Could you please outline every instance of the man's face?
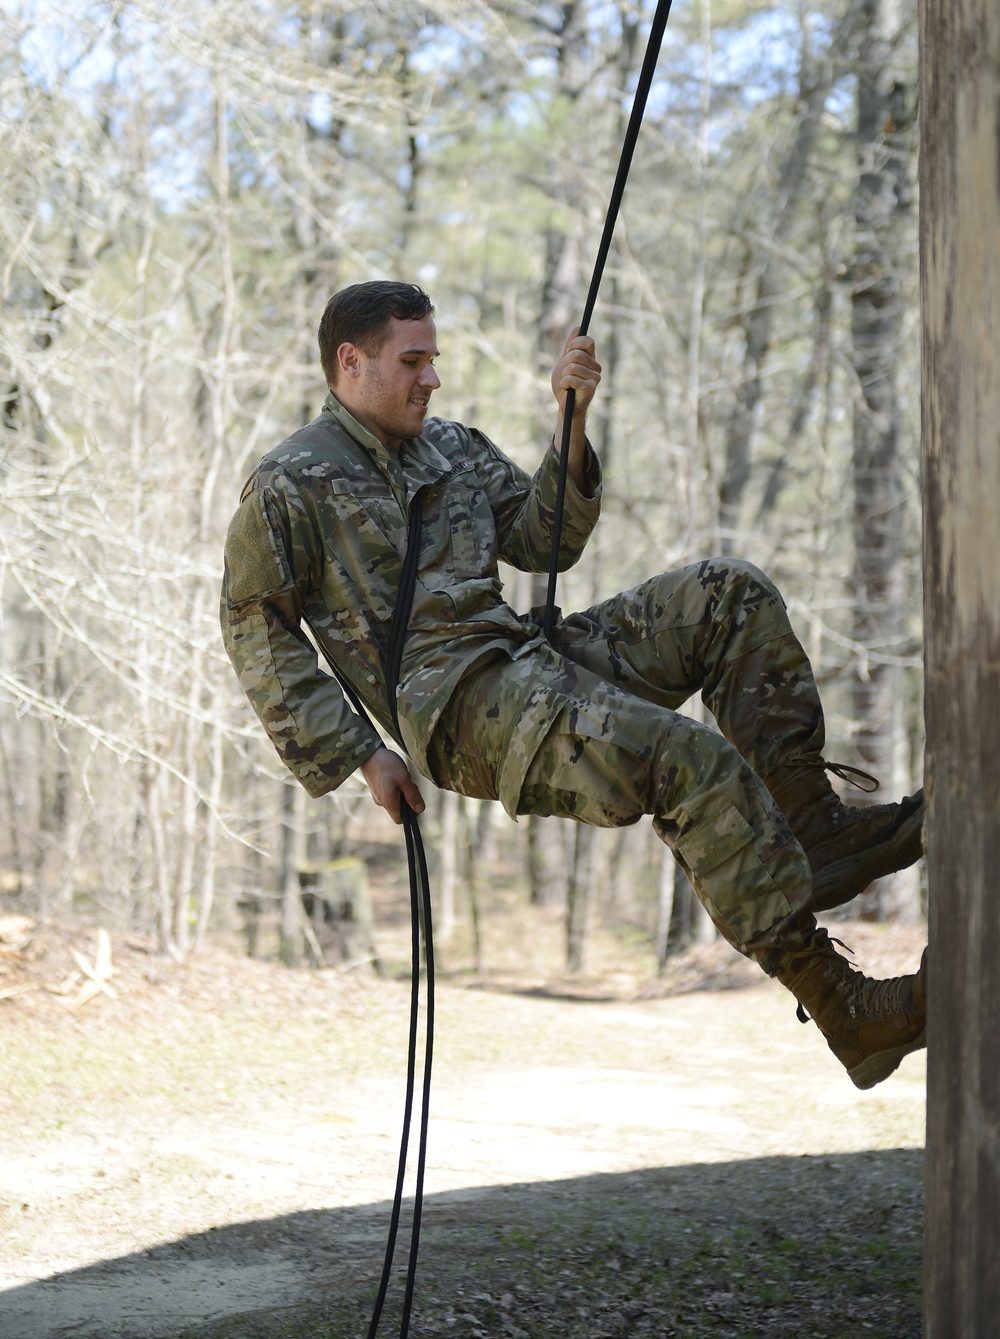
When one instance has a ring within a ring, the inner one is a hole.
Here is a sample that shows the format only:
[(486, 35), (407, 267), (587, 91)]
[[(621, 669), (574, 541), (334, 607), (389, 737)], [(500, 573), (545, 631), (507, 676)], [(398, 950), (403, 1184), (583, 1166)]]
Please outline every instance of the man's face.
[(376, 357), (369, 357), (358, 346), (345, 344), (338, 351), (339, 374), (334, 392), (360, 423), (390, 448), (397, 448), (402, 440), (420, 435), (427, 412), (430, 396), (441, 384), (432, 362), (438, 355), (435, 320), (429, 315), (417, 320), (390, 319), (388, 338)]

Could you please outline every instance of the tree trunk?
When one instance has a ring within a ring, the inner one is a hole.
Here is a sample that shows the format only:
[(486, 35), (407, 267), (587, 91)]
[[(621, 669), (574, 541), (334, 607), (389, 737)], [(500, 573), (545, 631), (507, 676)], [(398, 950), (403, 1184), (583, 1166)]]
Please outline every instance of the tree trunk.
[(700, 430), (702, 414), (702, 363), (709, 228), (708, 223), (708, 201), (710, 146), (709, 136), (712, 89), (712, 33), (710, 0), (699, 0), (700, 21), (701, 69), (697, 142), (697, 168), (698, 178), (696, 251), (691, 270), (685, 387), (685, 472), (684, 491), (687, 501), (687, 520), (689, 540), (704, 533), (711, 551), (719, 551), (719, 506), (716, 501), (711, 456)]
[(286, 966), (294, 967), (299, 963), (303, 948), (304, 925), (299, 872), (305, 864), (307, 843), (306, 826), (306, 792), (297, 784), (284, 784), (282, 798), (283, 827), (282, 832), (282, 856), (280, 872), (281, 908), (279, 957)]
[(658, 915), (656, 937), (656, 948), (658, 969), (661, 974), (665, 969), (671, 942), (671, 927), (673, 919), (675, 894), (675, 878), (676, 864), (668, 848), (663, 848), (659, 889)]
[(142, 774), (142, 786), (150, 837), (151, 879), (156, 915), (158, 949), (163, 955), (178, 956), (173, 934), (173, 905), (168, 855), (161, 792), (166, 782), (165, 775), (151, 763), (145, 763)]
[(463, 829), (462, 797), (453, 792), (443, 791), (440, 796), (440, 829), (439, 833), (440, 853), (439, 893), (436, 922), (434, 927), (436, 940), (442, 945), (448, 944), (453, 936), (456, 923), (456, 892), (459, 880), (459, 872)]
[(921, 211), (925, 591), (930, 979), (924, 1317), (926, 1339), (962, 1339), (996, 1334), (1000, 1305), (1000, 1156), (1000, 997), (996, 981), (1000, 955), (1000, 906), (996, 897), (1000, 854), (1000, 611), (996, 588), (1000, 557), (1000, 364), (1000, 8), (990, 0), (922, 0)]
[(218, 815), (222, 798), (224, 775), (223, 735), (220, 729), (212, 729), (210, 747), (211, 779), (209, 791), (209, 804), (205, 819), (206, 826), (203, 870), (193, 948), (197, 949), (204, 940), (210, 926), (216, 889), (217, 859), (220, 830)]
[(813, 54), (804, 35), (799, 74), (799, 111), (795, 123), (795, 131), (782, 162), (773, 216), (759, 233), (768, 240), (750, 259), (756, 278), (752, 303), (744, 319), (744, 344), (742, 372), (727, 427), (723, 475), (719, 487), (719, 515), (722, 532), (721, 552), (733, 552), (733, 535), (739, 528), (742, 501), (751, 476), (753, 442), (764, 388), (764, 368), (772, 348), (774, 319), (782, 282), (782, 252), (804, 192), (831, 85), (840, 72), (853, 35), (854, 11), (850, 5), (833, 31), (826, 50)]
[(482, 949), (478, 892), (479, 884), (480, 862), (485, 845), (480, 825), (483, 814), (492, 812), (492, 803), (478, 800), (467, 800), (462, 814), (465, 839), (465, 856), (467, 872), (466, 883), (468, 898), (474, 972), (479, 973), (482, 969)]
[[(879, 653), (898, 654), (904, 621), (902, 463), (900, 448), (898, 368), (903, 316), (900, 243), (901, 219), (909, 210), (909, 140), (906, 90), (891, 55), (899, 28), (898, 0), (866, 0), (858, 86), (858, 136), (859, 174), (855, 218), (856, 229), (852, 276), (852, 359), (857, 381), (853, 427), (854, 641), (874, 653), (854, 681), (853, 696), (857, 751), (862, 764), (895, 789), (893, 771), (895, 740), (902, 728), (900, 668), (879, 658)], [(870, 910), (883, 913), (888, 909), (880, 903)]]
[(526, 853), (530, 902), (537, 906), (554, 905), (562, 901), (567, 889), (567, 857), (565, 835), (565, 820), (531, 815), (526, 820)]
[(592, 882), (592, 869), (591, 854), (595, 832), (594, 828), (585, 824), (576, 824), (573, 830), (573, 844), (567, 891), (567, 970), (573, 973), (581, 971), (584, 965), (589, 925)]
[[(576, 196), (578, 185), (572, 176), (553, 180), (552, 195), (571, 204), (573, 231), (568, 233), (561, 225), (546, 227), (542, 282), (535, 349), (540, 379), (544, 379), (561, 350), (567, 334), (582, 308), (581, 287), (580, 230), (585, 219)], [(563, 841), (558, 821), (530, 815), (525, 819), (525, 851), (530, 901), (537, 906), (559, 901), (566, 886)], [(580, 7), (573, 0), (561, 6), (557, 28), (553, 35), (557, 45), (557, 98), (573, 101), (578, 97), (581, 79), (579, 52), (582, 35), (577, 26)], [(541, 610), (547, 599), (547, 575), (534, 573), (530, 582), (530, 606)], [(554, 419), (552, 399), (544, 399), (544, 415)]]
[[(191, 927), (196, 858), (198, 848), (197, 835), (198, 801), (191, 784), (181, 787), (180, 818), (180, 848), (174, 896), (174, 940), (179, 956), (186, 956), (190, 947)], [(199, 731), (196, 716), (199, 691), (198, 675), (192, 674), (189, 696), (190, 715), (184, 723), (184, 774), (193, 780), (197, 777), (197, 748)]]

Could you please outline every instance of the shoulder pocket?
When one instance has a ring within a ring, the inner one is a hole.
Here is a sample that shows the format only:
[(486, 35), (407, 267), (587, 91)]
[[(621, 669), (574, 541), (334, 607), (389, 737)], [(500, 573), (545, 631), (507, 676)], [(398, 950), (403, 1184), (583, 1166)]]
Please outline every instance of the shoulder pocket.
[(268, 527), (259, 493), (254, 492), (247, 495), (230, 522), (225, 548), (225, 584), (227, 603), (231, 609), (248, 601), (272, 595), (288, 587), (292, 581), (286, 558)]

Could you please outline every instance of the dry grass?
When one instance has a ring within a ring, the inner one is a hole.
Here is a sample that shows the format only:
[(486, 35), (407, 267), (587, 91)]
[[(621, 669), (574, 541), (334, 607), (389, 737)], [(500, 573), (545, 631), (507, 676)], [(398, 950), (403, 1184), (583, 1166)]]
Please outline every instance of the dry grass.
[[(919, 1334), (922, 1128), (922, 1057), (872, 1093), (856, 1094), (813, 1030), (797, 1025), (787, 996), (720, 943), (675, 958), (659, 979), (640, 936), (598, 931), (584, 976), (560, 974), (561, 918), (511, 902), (499, 905), (484, 927), (484, 972), (472, 973), (460, 938), (442, 954), (427, 1205), (412, 1336), (597, 1339), (607, 1336), (881, 1335), (897, 1339)], [(218, 946), (182, 965), (155, 958), (140, 939), (112, 935), (100, 989), (99, 944), (93, 928), (48, 925), (2, 941), (0, 1036), (6, 1080), (0, 1103), (0, 1159), (6, 1169), (0, 1214), (8, 1270), (0, 1297), (0, 1334), (40, 1339), (71, 1330), (79, 1339), (278, 1336), (343, 1339), (365, 1333), (384, 1241), (399, 1122), (407, 1000), (403, 933), (390, 925), (379, 941), (393, 975), (294, 971)], [(853, 924), (837, 928), (865, 968), (887, 975), (916, 965), (922, 932)], [(394, 1284), (383, 1334), (398, 1330), (399, 1288)]]

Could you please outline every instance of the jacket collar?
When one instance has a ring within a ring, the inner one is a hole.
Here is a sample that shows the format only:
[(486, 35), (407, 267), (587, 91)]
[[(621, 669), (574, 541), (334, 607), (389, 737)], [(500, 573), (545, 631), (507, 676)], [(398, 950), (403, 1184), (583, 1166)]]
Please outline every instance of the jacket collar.
[(437, 483), (444, 476), (453, 472), (454, 466), (425, 435), (405, 439), (398, 451), (392, 451), (379, 439), (361, 424), (331, 391), (324, 402), (323, 413), (328, 414), (359, 444), (372, 454), (382, 471), (391, 477), (393, 471), (389, 460), (399, 460), (401, 456), (405, 458), (405, 473), (410, 493), (423, 484)]
[(391, 454), (388, 447), (360, 423), (331, 391), (327, 396), (323, 406), (323, 414), (329, 413), (351, 437), (375, 456), (378, 461), (384, 466)]

